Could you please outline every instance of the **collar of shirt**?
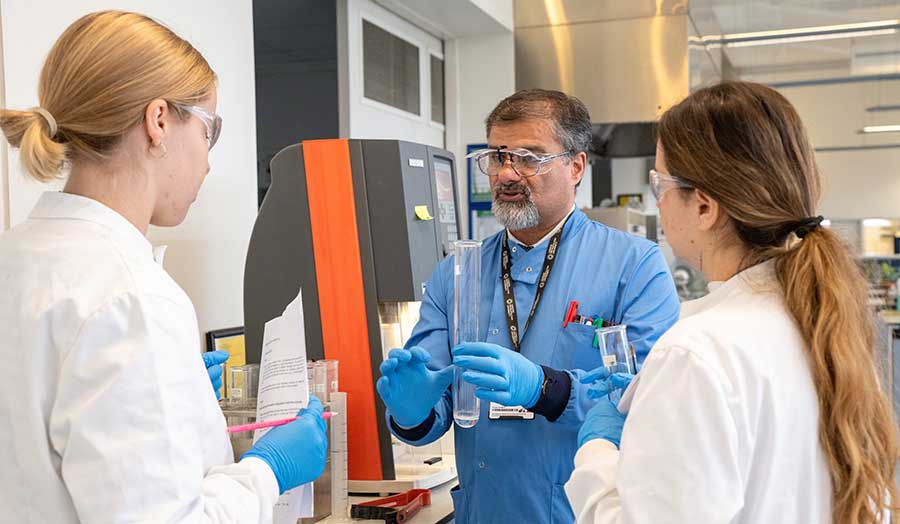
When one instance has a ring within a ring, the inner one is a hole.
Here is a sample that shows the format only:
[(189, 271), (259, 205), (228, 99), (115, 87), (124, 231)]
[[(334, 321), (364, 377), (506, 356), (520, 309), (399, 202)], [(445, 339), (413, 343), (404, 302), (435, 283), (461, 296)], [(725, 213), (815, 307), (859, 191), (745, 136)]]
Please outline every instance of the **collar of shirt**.
[(139, 255), (154, 258), (153, 247), (147, 238), (131, 223), (124, 216), (95, 200), (85, 197), (62, 192), (47, 191), (42, 194), (29, 216), (30, 219), (58, 219), (81, 220), (96, 224), (109, 231), (110, 239), (129, 251)]
[(733, 276), (726, 281), (714, 281), (708, 283), (709, 295), (690, 301), (682, 303), (680, 318), (686, 318), (707, 310), (727, 300), (732, 294), (734, 290), (748, 287), (755, 292), (776, 292), (780, 290), (774, 271), (774, 262), (769, 260), (748, 268)]
[[(525, 245), (511, 236), (508, 240), (511, 258), (511, 276), (514, 281), (530, 284), (534, 284), (538, 281), (545, 259), (546, 251), (549, 246), (549, 240), (575, 211), (574, 206), (572, 211), (564, 218), (557, 225), (543, 240), (530, 247), (521, 247)], [(577, 221), (574, 217), (567, 227), (570, 231), (577, 226)]]
[(528, 245), (516, 238), (511, 230), (507, 229), (508, 235), (511, 240), (529, 249), (538, 246), (547, 241), (559, 230), (575, 210), (576, 206), (573, 204), (572, 208), (563, 219), (559, 221), (555, 227), (542, 238), (532, 245)]

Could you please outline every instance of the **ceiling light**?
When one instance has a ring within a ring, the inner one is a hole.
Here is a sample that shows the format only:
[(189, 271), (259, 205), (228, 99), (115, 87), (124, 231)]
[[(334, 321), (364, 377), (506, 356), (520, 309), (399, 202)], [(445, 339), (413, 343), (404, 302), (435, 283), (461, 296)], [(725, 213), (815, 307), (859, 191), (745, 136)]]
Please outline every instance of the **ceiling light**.
[(798, 42), (802, 42), (892, 34), (896, 34), (900, 28), (900, 18), (869, 22), (816, 26), (752, 32), (724, 34), (689, 38), (693, 42), (710, 46), (743, 47)]
[(896, 124), (894, 125), (887, 125), (865, 126), (858, 132), (863, 134), (876, 133), (900, 132), (900, 124)]
[(891, 221), (881, 218), (872, 218), (868, 219), (863, 219), (863, 226), (868, 227), (887, 227), (891, 226)]
[(896, 111), (900, 111), (900, 105), (877, 105), (879, 106), (874, 106), (866, 108), (866, 112), (875, 112)]
[(763, 38), (733, 41), (725, 40), (723, 45), (728, 48), (735, 48), (793, 43), (830, 40), (862, 37), (894, 34), (898, 33), (897, 28), (886, 28), (873, 30), (837, 33), (808, 34), (792, 36)]
[(810, 33), (833, 32), (846, 32), (861, 31), (871, 29), (896, 28), (900, 24), (900, 20), (896, 19), (869, 22), (818, 26), (752, 32), (721, 35), (723, 40), (730, 40), (754, 38), (768, 38), (786, 36), (791, 36)]

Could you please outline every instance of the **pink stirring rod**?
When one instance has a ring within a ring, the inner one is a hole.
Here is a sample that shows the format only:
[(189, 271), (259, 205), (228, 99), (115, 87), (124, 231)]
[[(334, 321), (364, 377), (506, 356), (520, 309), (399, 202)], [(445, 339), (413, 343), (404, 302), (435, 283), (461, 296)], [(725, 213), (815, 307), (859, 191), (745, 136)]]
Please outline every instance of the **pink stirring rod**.
[[(291, 417), (291, 418), (276, 420), (267, 422), (249, 423), (251, 424), (238, 425), (227, 428), (227, 433), (231, 434), (236, 433), (250, 431), (278, 426), (290, 423), (299, 417)], [(327, 420), (338, 414), (335, 412), (324, 412), (322, 415), (322, 419)]]

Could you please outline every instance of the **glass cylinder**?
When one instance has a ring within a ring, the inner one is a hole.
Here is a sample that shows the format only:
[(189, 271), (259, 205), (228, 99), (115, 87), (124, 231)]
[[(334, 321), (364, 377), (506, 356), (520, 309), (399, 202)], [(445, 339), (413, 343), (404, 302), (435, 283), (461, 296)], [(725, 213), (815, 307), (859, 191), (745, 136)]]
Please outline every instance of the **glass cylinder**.
[(313, 393), (319, 398), (322, 403), (328, 403), (330, 399), (329, 395), (330, 391), (327, 374), (327, 366), (323, 360), (313, 362), (314, 381), (311, 389)]
[(347, 393), (334, 391), (331, 395), (330, 410), (338, 414), (331, 418), (328, 425), (329, 435), (329, 443), (328, 450), (331, 461), (331, 521), (338, 522), (349, 522), (348, 516), (350, 509), (348, 489), (348, 461), (347, 430)]
[[(481, 280), (481, 241), (456, 241), (454, 245), (454, 307), (453, 346), (466, 342), (474, 342), (478, 341)], [(461, 428), (469, 428), (476, 424), (480, 415), (480, 401), (475, 395), (476, 387), (462, 379), (463, 370), (456, 368), (454, 372), (453, 395), (454, 420)]]
[[(628, 341), (626, 325), (616, 325), (596, 329), (597, 344), (601, 355), (603, 364), (611, 374), (618, 373), (626, 373), (634, 375), (637, 371), (636, 356), (633, 348)], [(618, 389), (610, 392), (608, 396), (611, 402), (618, 404), (623, 391)]]
[(338, 373), (339, 365), (339, 360), (327, 359), (322, 361), (326, 367), (327, 377), (327, 395), (330, 400), (335, 392), (339, 391)]
[(240, 408), (255, 409), (259, 377), (259, 364), (248, 364), (246, 365), (229, 367), (229, 398), (235, 408)]

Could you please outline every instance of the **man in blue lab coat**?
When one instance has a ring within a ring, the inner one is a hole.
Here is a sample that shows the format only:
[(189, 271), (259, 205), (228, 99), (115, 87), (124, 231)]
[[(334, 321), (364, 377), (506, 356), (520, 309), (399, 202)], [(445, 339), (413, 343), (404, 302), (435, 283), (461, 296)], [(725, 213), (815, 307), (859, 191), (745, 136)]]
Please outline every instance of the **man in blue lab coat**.
[[(452, 256), (440, 263), (427, 283), (418, 323), (404, 349), (394, 349), (382, 365), (377, 388), (387, 407), (388, 423), (396, 437), (415, 446), (438, 440), (453, 424), (452, 381), (454, 363), (468, 370), (479, 386), (481, 400), (480, 419), (471, 429), (456, 428), (455, 443), (460, 486), (452, 492), (457, 524), (524, 523), (570, 523), (575, 520), (562, 487), (572, 473), (578, 430), (593, 403), (580, 379), (587, 371), (602, 365), (600, 354), (593, 346), (594, 327), (577, 322), (562, 326), (571, 302), (578, 301), (578, 315), (624, 324), (640, 363), (660, 335), (678, 319), (679, 303), (668, 267), (656, 244), (589, 220), (574, 204), (575, 192), (584, 174), (591, 137), (591, 118), (579, 100), (556, 91), (523, 90), (501, 101), (486, 120), (489, 149), (473, 154), (477, 168), (490, 179), (493, 196), (492, 213), (507, 228), (483, 242), (479, 344), (451, 352), (453, 320), (454, 268)], [(503, 406), (522, 406), (522, 410), (511, 410)]]

